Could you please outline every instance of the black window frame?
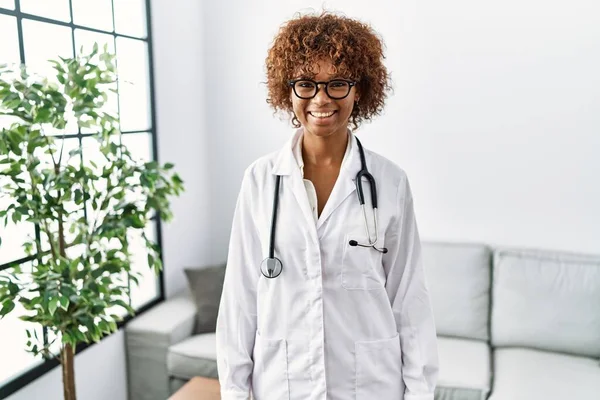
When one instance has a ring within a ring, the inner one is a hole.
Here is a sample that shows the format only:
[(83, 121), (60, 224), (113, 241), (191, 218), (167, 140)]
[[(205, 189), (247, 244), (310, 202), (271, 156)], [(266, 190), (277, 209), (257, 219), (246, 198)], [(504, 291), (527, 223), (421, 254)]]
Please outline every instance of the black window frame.
[[(156, 127), (155, 97), (152, 30), (150, 0), (145, 0), (146, 37), (144, 38), (117, 33), (115, 29), (115, 0), (111, 0), (113, 23), (113, 31), (108, 31), (75, 24), (73, 20), (73, 0), (68, 0), (71, 22), (62, 21), (22, 12), (21, 9), (20, 0), (14, 0), (15, 10), (0, 8), (0, 15), (16, 17), (20, 57), (20, 63), (26, 63), (22, 23), (23, 19), (47, 23), (70, 28), (72, 37), (73, 54), (77, 54), (74, 37), (75, 29), (79, 29), (112, 36), (116, 47), (116, 39), (119, 37), (137, 40), (146, 42), (148, 51), (149, 97), (150, 102), (149, 107), (150, 129), (127, 131), (122, 132), (123, 135), (144, 133), (149, 134), (152, 141), (152, 160), (158, 161), (158, 141)], [(61, 364), (56, 358), (42, 360), (41, 364), (33, 367), (8, 381), (0, 387), (0, 399), (5, 398), (18, 391)], [(138, 308), (134, 316), (127, 315), (122, 321), (117, 324), (119, 331), (130, 321), (165, 300), (165, 277), (162, 269), (158, 276), (158, 296), (144, 305)], [(161, 218), (157, 215), (152, 218), (156, 234), (156, 241), (160, 249), (160, 257), (163, 262)], [(17, 264), (23, 264), (34, 260), (36, 255), (0, 264), (0, 271), (10, 268)], [(82, 133), (79, 129), (77, 134), (67, 134), (64, 138), (78, 138), (80, 145), (83, 138), (94, 135)], [(76, 347), (76, 355), (95, 345), (97, 343), (82, 343)], [(39, 227), (36, 225), (36, 235), (39, 235)], [(47, 340), (46, 330), (44, 330), (44, 340)], [(111, 335), (107, 335), (99, 343)]]

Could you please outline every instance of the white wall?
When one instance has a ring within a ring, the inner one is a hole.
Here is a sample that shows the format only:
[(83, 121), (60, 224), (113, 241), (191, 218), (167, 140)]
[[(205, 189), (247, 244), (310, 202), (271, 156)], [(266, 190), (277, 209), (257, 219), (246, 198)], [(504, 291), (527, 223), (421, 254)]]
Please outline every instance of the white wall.
[(186, 191), (172, 201), (173, 221), (163, 225), (163, 252), (165, 268), (166, 294), (168, 298), (187, 286), (182, 268), (204, 266), (211, 262), (210, 221), (211, 204), (215, 197), (211, 196), (209, 183), (210, 173), (207, 160), (211, 150), (205, 122), (206, 109), (205, 98), (204, 61), (205, 31), (203, 19), (203, 2), (192, 0), (170, 2), (152, 0), (152, 11), (155, 89), (159, 158), (160, 163), (172, 162), (183, 180)]
[[(127, 395), (126, 382), (126, 370), (124, 352), (124, 334), (122, 330), (106, 338), (99, 343), (90, 347), (76, 356), (75, 365), (76, 388), (78, 399), (91, 400), (125, 400)], [(62, 376), (61, 367), (58, 366), (22, 389), (7, 398), (7, 400), (31, 400), (35, 399), (54, 400), (63, 400)]]
[(210, 213), (215, 261), (225, 259), (232, 214), (243, 169), (256, 158), (280, 147), (292, 133), (290, 125), (273, 117), (265, 102), (264, 60), (271, 41), (280, 24), (304, 8), (338, 10), (369, 23), (384, 37), (387, 47), (386, 64), (392, 73), (395, 91), (387, 103), (385, 114), (357, 132), (366, 146), (390, 158), (407, 171), (414, 192), (417, 217), (422, 238), (600, 253), (600, 156), (600, 81), (597, 73), (600, 69), (600, 5), (590, 0), (559, 1), (515, 0), (491, 3), (472, 0), (447, 1), (307, 1), (263, 1), (259, 7), (251, 1), (206, 2), (206, 74), (210, 100), (206, 103), (211, 186), (215, 201)]

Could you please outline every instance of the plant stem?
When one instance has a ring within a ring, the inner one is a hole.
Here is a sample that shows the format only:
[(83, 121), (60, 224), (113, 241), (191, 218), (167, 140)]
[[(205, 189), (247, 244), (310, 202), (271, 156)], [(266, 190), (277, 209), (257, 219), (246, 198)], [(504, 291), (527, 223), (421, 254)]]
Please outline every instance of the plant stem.
[[(62, 210), (60, 207), (59, 209), (58, 227), (59, 241), (59, 253), (62, 257), (66, 257), (65, 246), (64, 228), (63, 223), (63, 217)], [(55, 174), (58, 176), (60, 172), (60, 166), (57, 164), (54, 165), (55, 169)], [(58, 190), (58, 198), (62, 197), (61, 196), (61, 192), (62, 191)]]
[(76, 400), (75, 380), (74, 371), (74, 352), (73, 348), (70, 343), (66, 343), (61, 350), (62, 366), (63, 385), (64, 395), (64, 400)]

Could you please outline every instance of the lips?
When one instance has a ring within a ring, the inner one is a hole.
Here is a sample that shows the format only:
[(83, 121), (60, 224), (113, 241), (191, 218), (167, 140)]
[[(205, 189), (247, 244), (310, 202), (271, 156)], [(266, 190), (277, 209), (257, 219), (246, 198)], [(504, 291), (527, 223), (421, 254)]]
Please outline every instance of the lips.
[(328, 111), (308, 111), (308, 114), (315, 118), (322, 119), (328, 118), (334, 115), (337, 111), (335, 110), (330, 110)]

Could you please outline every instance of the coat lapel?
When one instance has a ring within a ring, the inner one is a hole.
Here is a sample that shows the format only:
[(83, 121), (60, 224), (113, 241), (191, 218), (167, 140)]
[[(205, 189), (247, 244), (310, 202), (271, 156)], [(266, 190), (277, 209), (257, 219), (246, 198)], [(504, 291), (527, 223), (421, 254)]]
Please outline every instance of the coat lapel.
[[(312, 238), (316, 242), (318, 238), (313, 216), (301, 173), (298, 167), (293, 154), (293, 150), (302, 133), (302, 128), (299, 128), (293, 136), (280, 151), (272, 170), (272, 175), (280, 175), (284, 176), (282, 183), (282, 193), (289, 189), (293, 194), (303, 216), (307, 229), (310, 233)], [(293, 210), (287, 210), (285, 211), (293, 212)]]
[(318, 220), (317, 229), (318, 230), (344, 200), (356, 190), (355, 178), (361, 167), (360, 159), (358, 147), (355, 136), (350, 131), (349, 135), (350, 145), (350, 151), (340, 170), (340, 173), (337, 179), (331, 194)]
[(344, 200), (356, 190), (355, 179), (356, 175), (361, 167), (359, 152), (355, 136), (349, 131), (350, 151), (341, 168), (340, 173), (328, 200), (319, 218), (315, 230), (315, 224), (300, 170), (297, 166), (293, 153), (293, 150), (302, 133), (301, 127), (280, 151), (272, 169), (272, 174), (287, 176), (287, 178), (282, 181), (283, 191), (288, 185), (291, 190), (299, 206), (307, 227), (316, 242), (317, 238), (317, 231)]

